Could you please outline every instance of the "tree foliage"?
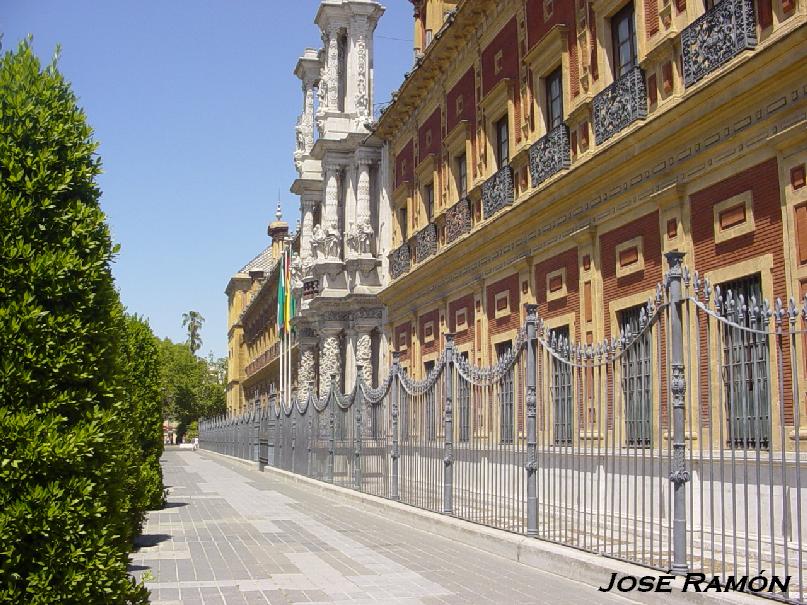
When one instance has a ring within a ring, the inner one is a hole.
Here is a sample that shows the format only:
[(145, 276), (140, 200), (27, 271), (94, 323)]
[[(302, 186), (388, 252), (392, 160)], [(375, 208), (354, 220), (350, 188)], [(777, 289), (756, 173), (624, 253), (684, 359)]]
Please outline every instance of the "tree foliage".
[(176, 420), (179, 424), (177, 432), (181, 438), (191, 422), (200, 418), (222, 413), (226, 409), (225, 386), (219, 378), (220, 372), (205, 360), (195, 356), (186, 345), (174, 343), (167, 338), (159, 342), (161, 373), (161, 381), (163, 397), (163, 412), (166, 417)]
[[(43, 68), (26, 41), (0, 58), (0, 603), (146, 603), (147, 591), (127, 576), (128, 553), (142, 521), (146, 490), (139, 494), (138, 452), (156, 453), (151, 381), (124, 377), (138, 362), (141, 351), (148, 356), (143, 330), (128, 331), (109, 268), (114, 252), (96, 181), (101, 169), (92, 132), (68, 84), (53, 65)], [(139, 430), (145, 416), (151, 428)], [(153, 364), (143, 371), (153, 377)]]
[(188, 330), (188, 337), (187, 344), (194, 355), (202, 346), (201, 329), (205, 319), (198, 311), (192, 310), (186, 313), (183, 313), (183, 326)]

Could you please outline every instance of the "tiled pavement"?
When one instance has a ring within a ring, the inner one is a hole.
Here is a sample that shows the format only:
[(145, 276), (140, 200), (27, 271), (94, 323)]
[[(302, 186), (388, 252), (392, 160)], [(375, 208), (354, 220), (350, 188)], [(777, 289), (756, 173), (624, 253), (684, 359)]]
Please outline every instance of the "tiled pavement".
[(316, 490), (265, 474), (207, 452), (167, 450), (163, 459), (166, 486), (170, 486), (169, 508), (149, 514), (142, 541), (145, 545), (131, 557), (134, 576), (146, 578), (154, 605), (194, 604), (313, 603), (469, 604), (482, 603), (598, 603), (629, 604), (627, 599), (597, 592), (595, 588), (531, 568), (356, 509), (347, 501), (331, 500)]

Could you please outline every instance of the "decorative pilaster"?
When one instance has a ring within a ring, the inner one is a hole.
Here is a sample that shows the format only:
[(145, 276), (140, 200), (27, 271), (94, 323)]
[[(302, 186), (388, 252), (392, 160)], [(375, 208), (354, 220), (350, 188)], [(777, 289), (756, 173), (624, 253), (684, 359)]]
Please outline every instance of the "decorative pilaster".
[(370, 332), (359, 329), (356, 338), (355, 352), (356, 366), (361, 368), (362, 379), (365, 385), (372, 386), (372, 361), (371, 357), (372, 349), (372, 341)]
[(327, 33), (327, 77), (328, 81), (327, 94), (327, 108), (331, 111), (336, 111), (338, 106), (339, 61), (339, 36), (340, 28), (337, 26), (332, 26)]
[(312, 249), (313, 223), (313, 215), (317, 201), (304, 193), (301, 200), (302, 216), (300, 250), (300, 254), (305, 268), (315, 255)]
[(358, 116), (367, 118), (371, 117), (368, 78), (369, 74), (368, 59), (367, 36), (366, 25), (363, 23), (354, 24), (356, 57), (356, 76), (355, 109)]
[(367, 255), (371, 253), (372, 242), (374, 234), (371, 224), (370, 175), (370, 165), (372, 160), (360, 154), (357, 159), (358, 163), (356, 193), (356, 221), (347, 235), (348, 243), (352, 252), (357, 255)]
[(313, 388), (316, 377), (315, 371), (316, 359), (316, 354), (315, 350), (316, 344), (316, 339), (310, 334), (304, 332), (300, 339), (300, 358), (298, 372), (298, 381), (301, 401), (307, 397), (311, 388)]

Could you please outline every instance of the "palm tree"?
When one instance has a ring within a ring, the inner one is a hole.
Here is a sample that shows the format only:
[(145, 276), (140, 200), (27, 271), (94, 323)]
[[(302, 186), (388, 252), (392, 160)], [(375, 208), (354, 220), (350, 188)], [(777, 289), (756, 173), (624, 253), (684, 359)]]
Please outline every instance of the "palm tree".
[(202, 347), (202, 341), (200, 333), (201, 327), (205, 320), (203, 316), (197, 311), (192, 310), (186, 313), (183, 313), (183, 327), (187, 327), (188, 335), (187, 343), (193, 354)]

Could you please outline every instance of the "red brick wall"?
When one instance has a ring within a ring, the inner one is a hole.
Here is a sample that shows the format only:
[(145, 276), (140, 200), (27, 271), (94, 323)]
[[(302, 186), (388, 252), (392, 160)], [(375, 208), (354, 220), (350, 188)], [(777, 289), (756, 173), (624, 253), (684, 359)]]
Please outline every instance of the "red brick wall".
[[(462, 120), (467, 120), (472, 130), (475, 126), (476, 114), (475, 83), (475, 76), (473, 67), (467, 71), (447, 94), (446, 124), (448, 133)], [(459, 96), (462, 96), (462, 111), (458, 114), (456, 110), (456, 101)]]
[[(435, 309), (420, 316), (418, 322), (418, 332), (421, 345), (421, 357), (435, 352), (440, 349), (440, 341), (441, 337), (440, 332), (439, 313), (439, 309)], [(425, 343), (425, 324), (433, 321), (433, 339), (429, 344)]]
[(399, 154), (395, 157), (395, 174), (396, 172), (395, 185), (396, 190), (403, 182), (413, 182), (414, 158), (414, 145), (411, 139), (403, 148)]
[[(581, 338), (579, 327), (579, 278), (578, 251), (576, 247), (536, 264), (534, 271), (535, 281), (535, 288), (539, 317), (547, 319), (574, 312), (575, 316), (575, 326), (570, 326), (570, 336), (579, 342)], [(567, 295), (562, 298), (547, 302), (547, 294), (546, 275), (562, 268), (566, 268), (566, 283)]]
[[(449, 302), (449, 315), (448, 320), (449, 332), (456, 333), (455, 342), (458, 345), (463, 345), (467, 343), (473, 343), (475, 334), (474, 307), (474, 296), (470, 294), (456, 300)], [(461, 332), (457, 333), (456, 318), (456, 312), (465, 308), (467, 328)], [(473, 354), (469, 357), (473, 360)]]
[(411, 336), (411, 328), (412, 330), (411, 322), (406, 322), (406, 323), (396, 326), (394, 330), (394, 341), (393, 346), (394, 350), (399, 351), (399, 342), (401, 342), (401, 334), (405, 335), (407, 346), (406, 351), (400, 351), (400, 361), (406, 361), (410, 359), (412, 347)]
[[(612, 331), (608, 306), (611, 301), (654, 288), (662, 279), (662, 268), (661, 245), (658, 211), (657, 210), (600, 236), (600, 251), (602, 268), (604, 321), (605, 333), (608, 337), (617, 335), (618, 330)], [(637, 236), (643, 236), (644, 270), (620, 278), (616, 277), (616, 246)]]
[[(518, 274), (514, 274), (487, 286), (486, 292), (487, 300), (488, 330), (490, 335), (495, 335), (509, 330), (518, 328), (520, 324), (520, 319), (519, 306), (520, 302), (519, 295), (519, 278)], [(495, 299), (496, 295), (509, 289), (510, 315), (495, 319)]]
[[(441, 123), (441, 109), (438, 107), (424, 122), (420, 127), (418, 131), (419, 154), (418, 163), (431, 154), (439, 154), (442, 140)], [(427, 146), (426, 136), (429, 131), (431, 134), (431, 143)]]
[(528, 34), (528, 47), (531, 48), (545, 36), (553, 26), (560, 24), (569, 26), (573, 24), (574, 20), (574, 0), (553, 0), (553, 6), (552, 13), (548, 20), (544, 20), (544, 0), (527, 0), (526, 5), (527, 32)]
[[(487, 94), (501, 79), (506, 78), (517, 80), (519, 60), (516, 17), (513, 17), (502, 29), (493, 40), (481, 53), (483, 95)], [(501, 67), (499, 74), (495, 73), (494, 65), (495, 55), (502, 50)]]
[[(703, 220), (694, 220), (692, 226), (695, 259), (687, 259), (687, 264), (702, 273), (730, 265), (736, 262), (765, 254), (771, 254), (773, 258), (772, 280), (774, 297), (779, 296), (786, 301), (787, 291), (783, 245), (783, 232), (777, 162), (774, 157), (729, 178), (690, 195), (692, 217), (703, 217)], [(714, 242), (713, 205), (748, 190), (752, 191), (752, 209), (755, 228), (753, 232), (719, 243)], [(791, 393), (791, 366), (786, 356), (784, 362), (784, 393)], [(787, 397), (785, 403), (785, 422), (792, 423), (793, 419), (792, 401)], [(772, 382), (771, 393), (778, 387)], [(773, 377), (777, 376), (774, 368)]]

